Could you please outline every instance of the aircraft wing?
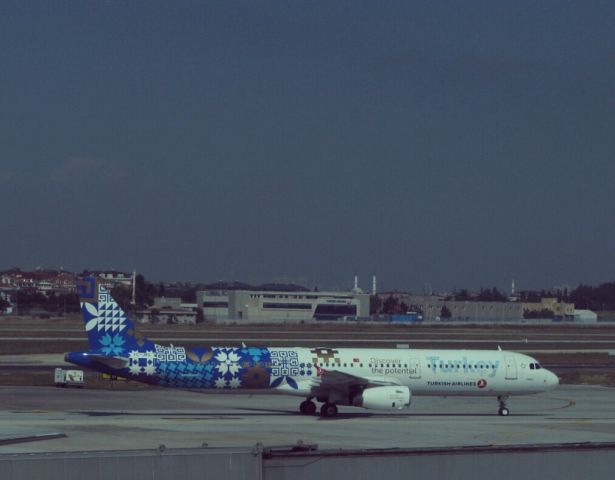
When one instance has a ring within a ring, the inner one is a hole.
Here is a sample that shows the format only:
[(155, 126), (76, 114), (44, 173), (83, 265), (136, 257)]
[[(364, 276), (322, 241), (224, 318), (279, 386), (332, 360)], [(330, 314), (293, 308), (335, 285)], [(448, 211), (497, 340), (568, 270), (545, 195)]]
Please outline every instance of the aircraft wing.
[(329, 370), (319, 369), (319, 375), (312, 382), (312, 393), (316, 396), (329, 396), (328, 393), (334, 391), (341, 395), (345, 395), (370, 388), (380, 386), (389, 386), (402, 384), (398, 379), (391, 377), (380, 377), (374, 378), (358, 376), (335, 370)]

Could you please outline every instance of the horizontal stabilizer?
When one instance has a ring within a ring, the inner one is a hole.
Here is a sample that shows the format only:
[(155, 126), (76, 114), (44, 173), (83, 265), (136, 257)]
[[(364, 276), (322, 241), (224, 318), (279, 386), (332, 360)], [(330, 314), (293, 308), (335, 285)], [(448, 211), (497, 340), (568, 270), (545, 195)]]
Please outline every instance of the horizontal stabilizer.
[(99, 363), (114, 369), (120, 369), (125, 368), (128, 364), (128, 358), (112, 356), (108, 356), (92, 354), (87, 354), (90, 361)]

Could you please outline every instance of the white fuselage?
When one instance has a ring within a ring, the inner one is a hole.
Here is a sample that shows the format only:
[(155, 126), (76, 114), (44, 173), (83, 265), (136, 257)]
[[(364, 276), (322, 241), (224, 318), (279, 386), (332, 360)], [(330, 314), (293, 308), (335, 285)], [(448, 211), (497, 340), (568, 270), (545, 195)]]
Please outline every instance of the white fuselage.
[(376, 410), (394, 410), (409, 407), (412, 395), (432, 395), (497, 396), (500, 407), (498, 413), (503, 416), (510, 414), (504, 403), (509, 396), (537, 393), (555, 388), (559, 382), (557, 376), (540, 366), (536, 360), (523, 354), (498, 350), (438, 350), (275, 347), (228, 347), (159, 345), (136, 334), (135, 325), (96, 277), (86, 277), (79, 281), (78, 290), (85, 329), (89, 347), (88, 351), (68, 352), (65, 356), (66, 361), (105, 373), (153, 385), (174, 388), (253, 392), (261, 389), (274, 393), (281, 393), (305, 397), (299, 407), (300, 413), (310, 415), (316, 412), (315, 400), (322, 403), (320, 413), (324, 418), (337, 415), (337, 405), (350, 405)]
[[(292, 349), (297, 352), (299, 364), (311, 364), (315, 369), (303, 378), (295, 378), (299, 388), (295, 389), (284, 383), (277, 388), (281, 393), (308, 396), (315, 376), (318, 376), (318, 370), (343, 372), (355, 376), (369, 379), (377, 383), (388, 382), (409, 387), (413, 395), (459, 396), (501, 396), (533, 394), (553, 389), (559, 384), (558, 377), (547, 369), (540, 367), (536, 360), (526, 355), (514, 352), (495, 350), (448, 350), (404, 349), (337, 349), (334, 356), (326, 354), (315, 358), (314, 349), (297, 347)], [(270, 352), (278, 350), (274, 347), (269, 347)], [(285, 348), (280, 350), (287, 351), (291, 349)]]

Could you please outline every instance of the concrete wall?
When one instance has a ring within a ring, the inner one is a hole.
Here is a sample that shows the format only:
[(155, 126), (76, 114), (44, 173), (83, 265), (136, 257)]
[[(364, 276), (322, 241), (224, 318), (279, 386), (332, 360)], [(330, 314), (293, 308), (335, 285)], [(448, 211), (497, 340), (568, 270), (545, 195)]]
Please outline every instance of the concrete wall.
[(157, 451), (146, 450), (130, 451), (0, 455), (0, 477), (4, 480), (35, 480), (42, 479), (83, 480), (101, 480), (111, 478), (118, 480), (157, 480), (193, 478), (275, 480), (309, 480), (331, 478), (351, 478), (355, 480), (365, 480), (377, 478), (434, 480), (453, 478), (457, 479), (486, 480), (551, 479), (564, 480), (589, 479), (593, 480), (612, 479), (615, 468), (615, 443), (585, 443), (583, 444), (503, 446), (346, 451), (342, 450), (293, 452), (291, 447), (283, 449), (240, 448), (232, 449), (221, 448), (185, 449)]
[(404, 479), (436, 480), (443, 479), (493, 480), (548, 479), (566, 480), (589, 479), (595, 480), (612, 479), (615, 466), (615, 444), (582, 444), (567, 446), (540, 446), (466, 447), (455, 449), (424, 449), (381, 451), (376, 450), (351, 452), (347, 451), (299, 454), (274, 455), (264, 460), (264, 480), (311, 480), (321, 478), (351, 478), (355, 480), (369, 480), (382, 477), (387, 480)]
[(250, 449), (178, 449), (162, 451), (139, 450), (135, 451), (33, 454), (0, 455), (0, 479), (5, 480), (34, 480), (43, 479), (66, 480), (158, 480), (199, 479), (206, 478), (230, 480), (239, 479), (251, 479), (260, 480), (262, 476), (262, 458), (260, 454), (254, 454)]

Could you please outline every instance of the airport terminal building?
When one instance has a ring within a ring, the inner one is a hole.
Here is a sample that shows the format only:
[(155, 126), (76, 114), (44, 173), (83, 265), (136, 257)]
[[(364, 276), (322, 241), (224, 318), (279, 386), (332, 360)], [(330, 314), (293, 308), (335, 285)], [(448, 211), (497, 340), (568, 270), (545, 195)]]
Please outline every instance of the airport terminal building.
[(298, 322), (304, 320), (334, 320), (368, 318), (370, 314), (370, 295), (365, 293), (347, 292), (290, 292), (234, 290), (230, 291), (197, 291), (197, 308), (202, 308), (205, 320), (215, 321), (258, 322)]
[(423, 312), (423, 321), (431, 321), (443, 320), (442, 315), (443, 306), (450, 311), (450, 318), (447, 320), (456, 321), (481, 321), (490, 322), (494, 321), (507, 322), (514, 322), (523, 319), (523, 303), (519, 302), (497, 302), (463, 301), (446, 300), (437, 296), (424, 295), (399, 294), (398, 297), (407, 304), (417, 306)]

